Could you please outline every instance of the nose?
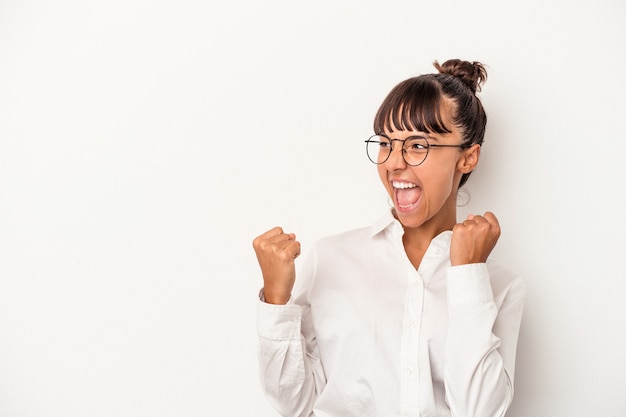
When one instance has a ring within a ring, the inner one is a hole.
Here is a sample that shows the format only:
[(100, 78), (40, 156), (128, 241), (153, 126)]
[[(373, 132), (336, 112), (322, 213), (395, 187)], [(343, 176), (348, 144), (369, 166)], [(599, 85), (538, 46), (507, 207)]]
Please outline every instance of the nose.
[(393, 146), (390, 154), (388, 158), (385, 162), (385, 167), (390, 171), (402, 169), (406, 168), (406, 162), (403, 156), (403, 150), (401, 145)]

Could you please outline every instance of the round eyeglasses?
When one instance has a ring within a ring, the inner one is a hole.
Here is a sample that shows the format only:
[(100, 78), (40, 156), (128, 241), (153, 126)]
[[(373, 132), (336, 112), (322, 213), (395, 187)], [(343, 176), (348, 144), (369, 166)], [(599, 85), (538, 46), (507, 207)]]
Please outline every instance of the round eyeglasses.
[(375, 164), (382, 164), (387, 161), (393, 150), (392, 142), (396, 141), (401, 143), (402, 149), (401, 155), (408, 166), (418, 166), (424, 162), (431, 148), (447, 147), (460, 148), (467, 148), (472, 145), (466, 144), (454, 145), (436, 144), (430, 144), (427, 138), (422, 136), (415, 136), (409, 137), (403, 140), (397, 139), (391, 139), (384, 135), (374, 135), (366, 140), (366, 150), (369, 160)]

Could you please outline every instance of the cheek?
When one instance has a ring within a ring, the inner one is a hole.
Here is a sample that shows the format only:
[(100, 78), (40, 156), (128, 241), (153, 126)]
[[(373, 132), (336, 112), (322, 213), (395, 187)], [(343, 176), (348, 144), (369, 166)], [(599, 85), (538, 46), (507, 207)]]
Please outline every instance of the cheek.
[(428, 184), (428, 192), (431, 194), (443, 194), (445, 198), (451, 193), (454, 188), (455, 178), (455, 170), (453, 165), (449, 164), (443, 164), (434, 166), (432, 166), (422, 172), (421, 177), (425, 185)]
[(381, 165), (376, 165), (378, 174), (384, 186), (387, 187), (387, 171), (384, 166), (384, 164), (379, 164)]

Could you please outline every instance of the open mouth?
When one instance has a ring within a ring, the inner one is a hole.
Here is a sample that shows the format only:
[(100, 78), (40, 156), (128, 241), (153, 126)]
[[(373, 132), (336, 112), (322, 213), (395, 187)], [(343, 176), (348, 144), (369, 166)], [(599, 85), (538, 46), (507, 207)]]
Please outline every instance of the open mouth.
[(422, 192), (421, 188), (417, 185), (413, 183), (401, 181), (392, 181), (392, 185), (395, 191), (396, 207), (400, 209), (408, 209), (412, 208), (416, 206), (421, 196)]

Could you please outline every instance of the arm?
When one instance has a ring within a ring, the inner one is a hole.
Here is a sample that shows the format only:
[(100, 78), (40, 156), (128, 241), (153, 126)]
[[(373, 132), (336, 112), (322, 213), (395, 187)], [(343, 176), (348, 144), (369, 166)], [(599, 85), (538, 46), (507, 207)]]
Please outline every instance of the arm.
[(516, 350), (525, 293), (524, 281), (505, 268), (495, 268), (488, 270), (486, 262), (500, 235), (500, 226), (493, 213), (487, 212), (482, 216), (469, 215), (465, 221), (454, 226), (450, 249), (451, 267), (448, 271), (447, 284), (449, 322), (444, 371), (444, 380), (447, 401), (453, 416), (458, 417), (480, 416), (485, 417), (504, 417), (513, 397), (513, 381)]
[[(300, 254), (300, 247), (293, 234), (284, 234), (281, 229), (275, 228), (255, 240), (254, 245), (262, 271), (265, 285), (257, 309), (257, 326), (259, 339), (258, 356), (261, 384), (264, 392), (272, 405), (282, 416), (297, 417), (307, 417), (311, 414), (317, 394), (323, 386), (325, 380), (319, 357), (315, 336), (311, 325), (309, 304), (305, 295), (299, 298), (297, 304), (290, 298), (295, 280), (295, 268), (292, 261)], [(312, 275), (312, 267), (302, 269), (302, 276), (297, 279), (302, 288)], [(311, 261), (304, 266), (312, 265)]]
[(291, 302), (283, 306), (278, 306), (264, 303), (260, 300), (258, 308), (258, 326), (259, 344), (258, 357), (261, 383), (264, 391), (271, 404), (284, 417), (308, 417), (312, 410), (318, 392), (324, 384), (324, 377), (314, 337), (307, 337), (303, 335), (302, 327), (307, 327), (302, 318), (304, 308)]
[[(449, 268), (447, 281), (448, 287), (449, 321), (444, 380), (446, 391), (446, 399), (453, 416), (463, 416), (500, 417), (504, 416), (512, 401), (514, 389), (514, 374), (516, 350), (525, 293), (524, 283), (519, 277), (503, 280), (504, 287), (492, 289), (487, 264), (478, 263)], [(496, 274), (508, 274), (509, 270), (496, 270)]]

